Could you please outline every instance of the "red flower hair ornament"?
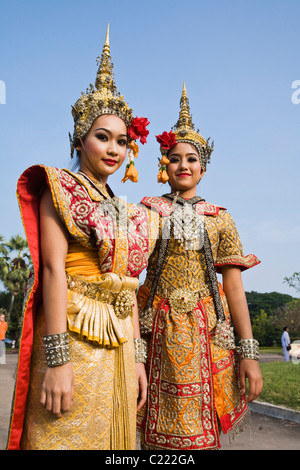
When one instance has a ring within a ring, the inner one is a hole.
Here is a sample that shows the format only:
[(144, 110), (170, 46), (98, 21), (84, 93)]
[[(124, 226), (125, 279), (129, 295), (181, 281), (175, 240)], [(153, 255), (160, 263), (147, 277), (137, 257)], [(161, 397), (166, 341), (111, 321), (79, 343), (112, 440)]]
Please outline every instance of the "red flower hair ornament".
[(165, 131), (161, 134), (156, 137), (157, 142), (160, 144), (160, 148), (162, 156), (159, 162), (159, 171), (157, 177), (157, 181), (165, 184), (169, 179), (167, 171), (167, 166), (169, 163), (167, 156), (169, 150), (176, 146), (177, 143), (176, 136), (171, 129), (169, 133)]
[(147, 118), (141, 117), (142, 118), (136, 117), (132, 120), (127, 132), (129, 137), (134, 140), (140, 139), (141, 144), (143, 144), (147, 143), (147, 139), (146, 139), (150, 131), (146, 129), (146, 126), (150, 123)]
[(129, 179), (133, 182), (138, 182), (138, 172), (135, 167), (134, 158), (138, 158), (139, 146), (134, 142), (138, 139), (140, 139), (141, 144), (147, 143), (147, 137), (150, 131), (145, 128), (150, 124), (147, 118), (141, 117), (135, 117), (128, 128), (127, 132), (129, 139), (128, 148), (129, 148), (126, 167), (125, 175), (122, 181), (123, 183)]
[[(165, 131), (160, 135), (156, 136), (157, 141), (160, 145), (161, 151), (164, 150), (169, 150), (174, 147), (177, 143), (176, 137), (172, 130), (169, 133)], [(165, 154), (167, 152), (161, 152)]]

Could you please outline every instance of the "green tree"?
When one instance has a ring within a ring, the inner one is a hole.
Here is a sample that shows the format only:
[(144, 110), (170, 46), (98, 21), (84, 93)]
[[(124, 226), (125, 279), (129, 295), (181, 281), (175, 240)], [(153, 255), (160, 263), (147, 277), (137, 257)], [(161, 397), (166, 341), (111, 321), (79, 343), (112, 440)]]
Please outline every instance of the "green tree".
[(7, 243), (3, 243), (3, 237), (1, 237), (1, 246), (0, 257), (1, 261), (0, 266), (0, 275), (4, 286), (11, 293), (11, 298), (8, 313), (8, 319), (10, 316), (16, 295), (20, 294), (24, 294), (26, 285), (30, 271), (31, 259), (29, 254), (27, 241), (20, 235), (12, 236)]
[[(22, 325), (21, 319), (23, 310), (24, 293), (19, 293), (21, 294), (16, 295), (14, 301), (11, 313), (9, 318), (8, 325), (7, 336), (8, 338), (17, 342), (20, 336)], [(0, 292), (0, 306), (6, 310), (6, 318), (8, 321), (8, 314), (7, 314), (11, 301), (11, 294), (7, 290)]]
[(291, 287), (295, 289), (299, 294), (300, 292), (300, 272), (295, 272), (292, 276), (288, 277), (285, 277), (283, 282), (287, 284)]
[(291, 341), (300, 339), (300, 299), (295, 299), (283, 307), (278, 309), (278, 311), (273, 315), (271, 320), (273, 325), (282, 333), (283, 327), (288, 326), (289, 328), (289, 332), (291, 339)]
[(0, 279), (3, 280), (5, 279), (7, 275), (9, 270), (8, 267), (8, 251), (5, 245), (4, 241), (4, 237), (0, 235)]
[(253, 319), (256, 315), (260, 315), (261, 310), (264, 310), (268, 316), (272, 315), (276, 312), (278, 308), (282, 307), (290, 302), (294, 299), (291, 295), (278, 293), (279, 292), (264, 293), (260, 293), (253, 291), (249, 292), (246, 292), (246, 296), (251, 319)]
[(278, 338), (278, 331), (272, 323), (271, 318), (264, 310), (261, 310), (259, 314), (254, 317), (252, 321), (252, 326), (253, 334), (254, 338), (258, 340), (261, 346), (273, 346)]

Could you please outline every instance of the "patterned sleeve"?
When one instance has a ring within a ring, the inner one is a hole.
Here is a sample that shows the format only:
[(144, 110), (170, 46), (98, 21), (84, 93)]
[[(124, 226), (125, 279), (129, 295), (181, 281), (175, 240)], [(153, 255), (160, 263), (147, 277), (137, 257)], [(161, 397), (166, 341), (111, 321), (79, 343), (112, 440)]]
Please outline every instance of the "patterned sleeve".
[(231, 216), (228, 212), (222, 210), (219, 214), (219, 243), (217, 253), (217, 258), (215, 264), (216, 271), (220, 274), (222, 266), (226, 266), (230, 265), (238, 267), (242, 270), (245, 270), (259, 264), (260, 262), (254, 254), (244, 255), (242, 244), (235, 224)]
[(129, 207), (132, 206), (130, 210), (131, 214), (130, 217), (132, 221), (136, 226), (136, 228), (139, 232), (138, 238), (143, 239), (145, 243), (143, 247), (143, 251), (146, 258), (148, 259), (152, 253), (159, 235), (159, 226), (160, 218), (158, 213), (139, 203), (140, 204), (129, 204)]
[(68, 172), (54, 168), (49, 167), (45, 167), (48, 183), (51, 190), (53, 202), (58, 215), (63, 222), (71, 236), (75, 238), (80, 243), (89, 248), (92, 246), (91, 233), (92, 227), (96, 224), (92, 221), (94, 209), (91, 199), (87, 196), (87, 192)]

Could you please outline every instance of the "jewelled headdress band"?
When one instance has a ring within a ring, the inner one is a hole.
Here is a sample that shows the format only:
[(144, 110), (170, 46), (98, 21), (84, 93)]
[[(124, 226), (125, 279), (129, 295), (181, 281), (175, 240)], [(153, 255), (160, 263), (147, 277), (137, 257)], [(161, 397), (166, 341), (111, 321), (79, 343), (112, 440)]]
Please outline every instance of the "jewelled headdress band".
[(118, 116), (125, 122), (129, 139), (129, 147), (128, 158), (124, 180), (130, 179), (135, 182), (138, 180), (137, 171), (134, 167), (134, 158), (137, 158), (139, 148), (134, 141), (139, 138), (142, 144), (146, 143), (149, 132), (146, 127), (150, 122), (145, 118), (133, 117), (133, 112), (126, 102), (123, 95), (118, 92), (115, 84), (113, 70), (113, 65), (110, 54), (109, 37), (109, 26), (108, 24), (105, 42), (101, 56), (97, 58), (98, 71), (96, 76), (95, 85), (90, 84), (86, 92), (82, 92), (80, 97), (72, 107), (72, 113), (74, 121), (74, 132), (72, 137), (69, 133), (71, 148), (71, 157), (73, 157), (75, 147), (78, 142), (83, 139), (91, 127), (95, 119), (100, 116), (106, 114), (110, 114)]
[(180, 103), (180, 112), (178, 121), (169, 133), (165, 131), (161, 135), (155, 136), (160, 145), (161, 155), (162, 155), (159, 164), (158, 182), (162, 182), (164, 183), (169, 180), (166, 170), (166, 168), (169, 163), (167, 156), (168, 152), (172, 148), (178, 143), (188, 143), (194, 145), (197, 150), (202, 168), (205, 172), (207, 165), (210, 161), (212, 150), (213, 152), (214, 142), (209, 145), (210, 138), (205, 140), (198, 129), (196, 132), (194, 126), (190, 112), (189, 104), (185, 84), (184, 82)]

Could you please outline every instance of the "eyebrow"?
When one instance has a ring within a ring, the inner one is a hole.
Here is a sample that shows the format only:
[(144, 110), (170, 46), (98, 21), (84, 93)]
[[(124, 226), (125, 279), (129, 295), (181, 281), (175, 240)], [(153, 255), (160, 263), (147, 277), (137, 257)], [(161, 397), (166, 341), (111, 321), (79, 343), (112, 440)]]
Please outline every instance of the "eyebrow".
[[(171, 153), (170, 157), (175, 156), (180, 157), (183, 155), (175, 153)], [(192, 152), (185, 155), (187, 156), (196, 155), (197, 157), (197, 153), (196, 152)]]
[[(105, 128), (98, 128), (93, 131), (95, 132), (101, 130), (103, 130), (110, 134), (111, 134), (113, 133), (109, 130)], [(121, 134), (118, 136), (123, 136), (127, 137), (127, 134)]]

